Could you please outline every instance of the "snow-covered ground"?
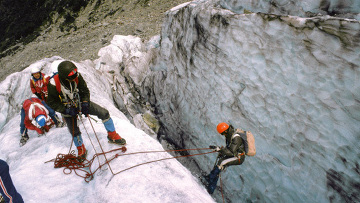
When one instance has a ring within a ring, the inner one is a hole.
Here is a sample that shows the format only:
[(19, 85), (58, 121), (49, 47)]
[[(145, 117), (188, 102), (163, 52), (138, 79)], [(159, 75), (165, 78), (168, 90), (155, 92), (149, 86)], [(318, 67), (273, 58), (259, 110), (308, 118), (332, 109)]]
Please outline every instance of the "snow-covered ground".
[[(88, 183), (73, 172), (67, 175), (63, 173), (63, 168), (54, 168), (54, 162), (44, 163), (55, 158), (59, 153), (67, 154), (71, 145), (71, 136), (66, 127), (60, 128), (53, 128), (44, 136), (38, 137), (35, 131), (29, 131), (30, 140), (22, 147), (19, 146), (20, 134), (20, 110), (23, 100), (31, 96), (31, 91), (29, 86), (30, 70), (33, 65), (43, 67), (43, 73), (52, 74), (50, 67), (52, 61), (57, 60), (58, 56), (36, 62), (21, 72), (12, 74), (0, 84), (1, 122), (2, 129), (0, 136), (0, 159), (6, 160), (10, 167), (10, 173), (17, 189), (26, 203), (51, 202), (94, 202), (130, 202), (215, 202), (198, 180), (183, 166), (175, 159), (166, 160), (139, 166), (120, 173), (116, 175), (112, 174), (108, 165), (96, 172), (93, 180)], [(151, 151), (164, 151), (163, 147), (153, 138), (132, 125), (122, 112), (116, 109), (112, 101), (111, 88), (108, 82), (93, 66), (89, 66), (89, 62), (76, 63), (79, 67), (79, 72), (83, 74), (91, 93), (91, 100), (107, 108), (110, 112), (115, 124), (117, 132), (127, 140), (127, 153)], [(95, 117), (98, 121), (90, 120), (84, 117), (79, 123), (83, 138), (88, 151), (88, 160), (96, 153), (101, 153), (100, 148), (91, 125), (93, 125), (104, 151), (108, 151), (118, 148), (117, 144), (109, 144), (106, 137), (107, 133), (101, 121)], [(157, 153), (150, 153), (120, 156), (109, 163), (114, 174), (135, 165), (172, 156), (165, 152)], [(92, 169), (95, 170), (99, 164), (105, 162), (104, 157), (101, 156), (93, 162)], [(107, 155), (107, 159), (112, 158), (116, 153), (124, 154), (118, 151)], [(72, 149), (77, 153), (74, 145)], [(91, 142), (95, 145), (93, 149)]]
[[(359, 173), (360, 107), (360, 49), (359, 36), (360, 30), (358, 1), (347, 1), (341, 5), (349, 7), (341, 11), (351, 12), (350, 18), (317, 15), (313, 17), (289, 16), (283, 13), (271, 14), (267, 6), (282, 5), (277, 11), (299, 4), (306, 11), (315, 11), (319, 1), (271, 1), (246, 1), (241, 5), (235, 0), (199, 0), (177, 6), (166, 13), (161, 36), (156, 36), (145, 46), (139, 38), (131, 36), (114, 36), (111, 44), (99, 50), (99, 60), (76, 62), (84, 76), (92, 93), (92, 101), (98, 101), (109, 109), (119, 132), (128, 142), (128, 152), (163, 150), (149, 129), (149, 136), (132, 125), (145, 126), (141, 118), (148, 107), (153, 108), (162, 124), (158, 138), (171, 142), (181, 148), (201, 148), (210, 145), (224, 145), (224, 141), (216, 132), (216, 123), (228, 121), (237, 127), (252, 131), (256, 139), (257, 153), (256, 157), (247, 157), (243, 165), (229, 168), (222, 175), (224, 195), (228, 202), (357, 202), (360, 179)], [(0, 84), (0, 126), (2, 130), (0, 136), (0, 157), (9, 162), (14, 181), (25, 199), (39, 199), (22, 180), (25, 178), (51, 195), (62, 195), (59, 191), (64, 190), (75, 195), (63, 195), (65, 201), (85, 201), (89, 196), (96, 199), (101, 191), (110, 203), (115, 195), (118, 202), (125, 194), (140, 197), (145, 193), (149, 202), (206, 202), (213, 201), (196, 179), (175, 160), (140, 166), (113, 177), (107, 168), (95, 175), (95, 179), (88, 184), (73, 174), (64, 175), (61, 169), (54, 169), (47, 161), (56, 157), (56, 153), (67, 153), (71, 138), (66, 129), (52, 129), (46, 137), (37, 137), (34, 133), (23, 148), (18, 147), (20, 102), (29, 97), (28, 81), (30, 67), (22, 72), (13, 74)], [(119, 157), (111, 163), (115, 172), (153, 158), (158, 159), (168, 155), (149, 154), (138, 157)], [(215, 153), (195, 158), (196, 163), (187, 165), (193, 171), (210, 171), (216, 158)], [(96, 123), (96, 130), (106, 151), (116, 147), (107, 143), (105, 130), (100, 123)], [(94, 137), (89, 121), (80, 126), (91, 157), (94, 153), (84, 129), (90, 129), (90, 137)], [(339, 11), (341, 1), (320, 1), (329, 4), (327, 12)], [(32, 65), (44, 66), (46, 72), (50, 73), (50, 62), (58, 58), (54, 57)], [(216, 190), (213, 196), (217, 201), (221, 201), (221, 190)], [(48, 181), (47, 175), (51, 175), (50, 183), (38, 183), (34, 180)], [(62, 181), (75, 186), (75, 190), (64, 186)], [(134, 202), (130, 197), (123, 201)], [(113, 103), (124, 112), (117, 110)], [(88, 190), (80, 191), (85, 186)]]

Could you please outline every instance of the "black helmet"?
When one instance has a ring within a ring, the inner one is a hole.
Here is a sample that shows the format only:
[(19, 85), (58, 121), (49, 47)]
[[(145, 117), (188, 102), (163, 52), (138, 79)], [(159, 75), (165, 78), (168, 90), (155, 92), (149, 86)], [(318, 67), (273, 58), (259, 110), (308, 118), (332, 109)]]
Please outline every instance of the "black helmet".
[(59, 78), (61, 81), (65, 81), (66, 80), (71, 81), (75, 79), (78, 75), (77, 68), (74, 63), (73, 63), (70, 61), (62, 61), (58, 66), (58, 70)]

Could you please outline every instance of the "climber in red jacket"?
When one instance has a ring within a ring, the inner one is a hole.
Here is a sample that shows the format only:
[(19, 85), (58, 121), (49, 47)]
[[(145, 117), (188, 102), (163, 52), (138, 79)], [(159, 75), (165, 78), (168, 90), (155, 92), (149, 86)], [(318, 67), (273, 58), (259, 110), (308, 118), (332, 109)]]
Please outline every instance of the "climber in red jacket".
[(49, 117), (49, 112), (46, 107), (42, 104), (41, 100), (37, 98), (29, 98), (31, 99), (27, 99), (23, 102), (23, 106), (21, 110), (21, 119), (20, 128), (21, 138), (20, 142), (23, 146), (29, 138), (27, 131), (28, 129), (31, 130), (35, 130), (40, 135), (44, 134), (44, 132), (48, 132), (50, 128), (54, 125), (54, 121)]

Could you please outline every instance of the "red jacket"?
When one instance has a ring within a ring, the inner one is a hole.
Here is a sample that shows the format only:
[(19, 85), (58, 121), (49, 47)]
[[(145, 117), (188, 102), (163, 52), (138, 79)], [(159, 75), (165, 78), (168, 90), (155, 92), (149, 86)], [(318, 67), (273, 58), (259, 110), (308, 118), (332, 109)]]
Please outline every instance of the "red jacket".
[[(47, 133), (53, 123), (53, 122), (48, 115), (49, 113), (47, 109), (41, 104), (41, 100), (37, 98), (30, 98), (32, 99), (28, 99), (23, 102), (23, 108), (25, 112), (25, 116), (24, 123), (26, 128), (30, 130), (36, 130), (39, 134), (43, 134), (44, 129)], [(36, 120), (36, 117), (40, 115), (44, 115), (46, 118), (46, 125), (42, 127), (42, 129), (39, 128), (41, 127), (37, 124)]]
[(37, 80), (32, 77), (31, 76), (30, 82), (30, 86), (32, 93), (37, 95), (40, 98), (45, 101), (48, 95), (47, 85), (48, 85), (50, 78), (48, 75), (46, 78), (44, 73), (41, 73), (41, 75), (40, 79)]

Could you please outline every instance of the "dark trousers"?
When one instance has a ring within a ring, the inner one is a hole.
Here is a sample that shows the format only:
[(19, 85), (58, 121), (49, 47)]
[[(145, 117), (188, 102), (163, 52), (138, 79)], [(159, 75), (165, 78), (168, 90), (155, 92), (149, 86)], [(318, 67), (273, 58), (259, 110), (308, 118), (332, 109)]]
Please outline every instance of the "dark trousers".
[(216, 187), (218, 181), (221, 170), (225, 170), (224, 169), (225, 167), (233, 165), (240, 165), (244, 162), (245, 158), (245, 155), (243, 155), (239, 157), (233, 157), (219, 156), (216, 165), (207, 177), (208, 184), (207, 191), (211, 194), (215, 191)]
[(9, 172), (9, 168), (8, 164), (4, 161), (0, 159), (0, 192), (3, 197), (5, 201), (5, 202), (22, 203), (24, 202), (21, 195), (17, 192), (14, 186), (11, 178)]
[(27, 134), (27, 130), (24, 123), (25, 117), (25, 111), (22, 107), (21, 112), (21, 116), (20, 129), (20, 133), (21, 135), (26, 134)]
[(219, 175), (221, 171), (216, 165), (214, 168), (207, 177), (208, 184), (207, 189), (208, 193), (211, 194), (215, 191), (216, 187), (219, 177)]
[[(94, 115), (96, 116), (104, 122), (110, 118), (110, 115), (107, 109), (104, 108), (95, 103), (90, 101), (89, 106), (89, 113), (90, 115)], [(64, 118), (68, 128), (69, 132), (75, 137), (81, 134), (80, 130), (78, 126), (77, 119), (76, 117), (71, 117), (67, 115), (63, 115), (63, 119)]]
[(45, 103), (45, 101), (40, 102), (43, 104), (45, 108), (49, 111), (49, 115), (54, 122), (56, 126), (58, 123), (58, 119), (57, 119), (55, 111), (49, 106)]
[(216, 165), (218, 166), (222, 166), (220, 168), (229, 166), (234, 165), (241, 165), (245, 160), (245, 155), (241, 155), (240, 157), (229, 157), (223, 156), (225, 157), (220, 156), (218, 157), (218, 161)]

